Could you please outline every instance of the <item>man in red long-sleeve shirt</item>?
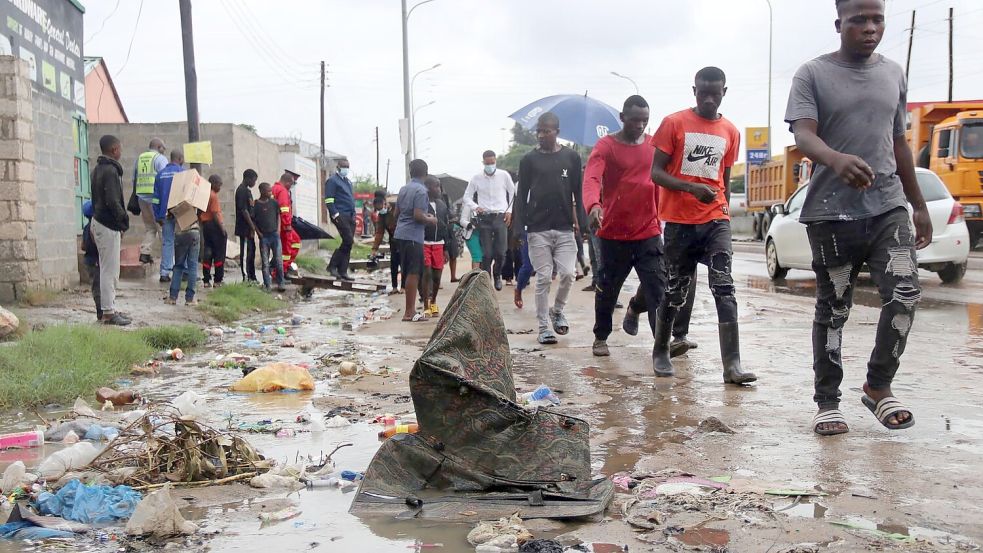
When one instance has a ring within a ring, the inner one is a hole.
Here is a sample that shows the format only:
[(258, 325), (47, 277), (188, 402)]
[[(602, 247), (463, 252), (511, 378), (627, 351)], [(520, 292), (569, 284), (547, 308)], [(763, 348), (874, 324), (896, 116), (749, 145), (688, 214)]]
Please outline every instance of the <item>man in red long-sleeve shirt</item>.
[(274, 184), (272, 191), (273, 197), (280, 207), (280, 232), (282, 248), (282, 260), (284, 275), (289, 275), (291, 271), (291, 266), (299, 253), (301, 245), (300, 237), (292, 227), (293, 212), (290, 191), (299, 175), (290, 171), (285, 171), (278, 182)]
[[(658, 208), (659, 191), (650, 176), (655, 148), (644, 132), (649, 121), (650, 111), (647, 103), (641, 96), (635, 95), (626, 99), (621, 116), (623, 130), (602, 139), (596, 144), (585, 169), (583, 196), (591, 227), (596, 230), (600, 241), (601, 262), (595, 298), (594, 356), (608, 356), (609, 351), (606, 341), (612, 330), (612, 317), (619, 293), (628, 274), (634, 268), (639, 277), (646, 299), (651, 306), (662, 303), (666, 285), (662, 259), (663, 249)], [(654, 334), (657, 316), (654, 309), (649, 314), (649, 322)]]

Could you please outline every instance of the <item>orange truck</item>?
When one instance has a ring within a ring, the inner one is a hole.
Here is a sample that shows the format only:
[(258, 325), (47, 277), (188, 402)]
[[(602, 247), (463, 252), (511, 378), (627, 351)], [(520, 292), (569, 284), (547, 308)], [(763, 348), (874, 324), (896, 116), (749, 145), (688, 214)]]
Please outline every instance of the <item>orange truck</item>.
[(908, 139), (917, 165), (931, 170), (941, 178), (952, 195), (963, 207), (972, 242), (978, 244), (983, 238), (983, 100), (954, 102), (910, 103)]
[(775, 157), (765, 164), (749, 166), (747, 170), (747, 211), (752, 218), (752, 234), (755, 239), (762, 239), (766, 236), (771, 223), (772, 215), (770, 209), (775, 204), (783, 203), (802, 185), (808, 182), (811, 172), (811, 161), (807, 158), (794, 145), (786, 147), (784, 155)]

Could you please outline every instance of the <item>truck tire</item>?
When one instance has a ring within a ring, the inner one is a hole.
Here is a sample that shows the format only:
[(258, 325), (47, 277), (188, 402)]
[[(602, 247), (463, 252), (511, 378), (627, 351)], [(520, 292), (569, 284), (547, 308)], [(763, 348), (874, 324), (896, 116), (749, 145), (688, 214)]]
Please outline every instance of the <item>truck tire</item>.
[(764, 233), (761, 232), (762, 222), (762, 213), (754, 213), (752, 217), (752, 236), (754, 240), (764, 240)]
[(775, 245), (773, 240), (768, 240), (766, 244), (766, 265), (769, 276), (771, 279), (776, 281), (785, 279), (789, 271), (789, 269), (780, 266), (777, 253), (777, 248)]
[(943, 283), (948, 284), (952, 284), (960, 282), (965, 275), (967, 268), (967, 264), (948, 263), (945, 267), (938, 272), (938, 274)]
[(770, 212), (765, 212), (762, 217), (761, 227), (761, 231), (762, 239), (766, 239), (772, 220), (772, 216)]

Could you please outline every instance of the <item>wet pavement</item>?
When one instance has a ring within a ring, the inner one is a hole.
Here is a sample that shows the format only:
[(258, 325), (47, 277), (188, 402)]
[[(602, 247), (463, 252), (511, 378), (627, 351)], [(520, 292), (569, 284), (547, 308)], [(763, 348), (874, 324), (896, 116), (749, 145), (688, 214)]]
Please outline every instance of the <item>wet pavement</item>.
[[(889, 432), (858, 402), (877, 319), (879, 301), (870, 280), (862, 280), (844, 338), (843, 408), (852, 432), (826, 439), (812, 433), (811, 317), (815, 284), (809, 272), (793, 271), (783, 283), (768, 281), (761, 254), (738, 252), (735, 257), (744, 365), (759, 374), (759, 383), (746, 389), (722, 385), (714, 308), (702, 267), (691, 335), (701, 346), (678, 360), (676, 379), (655, 379), (650, 368), (651, 336), (643, 330), (637, 338), (618, 331), (610, 337), (611, 358), (591, 357), (593, 299), (578, 281), (567, 311), (572, 330), (557, 346), (543, 348), (528, 331), (535, 326), (530, 289), (523, 312), (512, 307), (512, 287), (498, 294), (514, 357), (514, 373), (522, 392), (545, 382), (563, 399), (559, 410), (585, 418), (591, 425), (592, 466), (596, 473), (610, 476), (621, 471), (679, 469), (704, 477), (724, 475), (816, 490), (824, 495), (808, 499), (772, 498), (771, 511), (755, 518), (698, 516), (674, 537), (640, 541), (615, 506), (602, 522), (555, 524), (535, 533), (538, 538), (571, 532), (586, 542), (628, 544), (631, 551), (675, 550), (686, 547), (739, 551), (784, 551), (799, 543), (852, 551), (869, 547), (917, 550), (972, 550), (970, 543), (983, 543), (983, 462), (983, 275), (971, 271), (959, 286), (942, 286), (935, 275), (923, 272), (924, 295), (894, 389), (915, 413), (917, 424), (908, 431)], [(408, 372), (435, 324), (403, 324), (397, 315), (350, 332), (323, 322), (336, 317), (353, 318), (359, 306), (338, 292), (317, 292), (311, 302), (299, 302), (291, 312), (305, 318), (305, 324), (287, 329), (294, 341), (314, 348), (279, 348), (279, 336), (263, 334), (264, 349), (244, 351), (241, 335), (231, 336), (165, 369), (158, 379), (135, 379), (133, 385), (152, 399), (171, 399), (189, 388), (208, 398), (211, 421), (254, 422), (279, 419), (300, 432), (292, 438), (250, 433), (246, 438), (264, 454), (289, 464), (306, 455), (315, 459), (344, 442), (355, 444), (334, 454), (338, 469), (364, 470), (378, 447), (378, 426), (366, 422), (382, 412), (407, 413), (413, 406), (405, 402)], [(346, 514), (355, 491), (326, 488), (296, 492), (256, 492), (241, 484), (201, 490), (174, 490), (185, 515), (200, 524), (208, 545), (186, 545), (188, 550), (233, 551), (361, 551), (431, 550), (420, 545), (444, 544), (433, 551), (474, 551), (464, 539), (471, 526), (412, 521), (362, 520)], [(233, 394), (227, 389), (242, 373), (207, 365), (216, 355), (231, 350), (311, 366), (318, 388), (309, 393)], [(313, 402), (324, 411), (341, 406), (358, 423), (313, 434), (293, 418)], [(327, 378), (338, 360), (353, 359), (370, 369), (395, 368), (387, 377)], [(257, 515), (293, 505), (302, 513), (293, 519), (263, 526)], [(734, 434), (704, 433), (697, 426), (711, 416), (733, 428)], [(0, 469), (17, 458), (40, 461), (42, 450), (0, 453)], [(31, 427), (32, 416), (4, 417), (3, 431)], [(113, 551), (113, 544), (92, 543), (82, 549)], [(29, 550), (0, 542), (0, 553)], [(913, 545), (885, 535), (924, 540)], [(249, 320), (251, 328), (277, 321)], [(332, 363), (326, 368), (317, 360), (322, 355)], [(635, 290), (630, 280), (622, 300)], [(615, 312), (616, 328), (624, 311)]]

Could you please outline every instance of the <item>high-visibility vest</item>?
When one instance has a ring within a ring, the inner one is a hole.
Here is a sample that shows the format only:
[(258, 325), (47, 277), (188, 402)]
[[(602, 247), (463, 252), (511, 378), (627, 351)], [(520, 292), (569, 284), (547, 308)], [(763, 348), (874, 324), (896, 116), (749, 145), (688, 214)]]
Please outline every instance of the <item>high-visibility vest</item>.
[(149, 151), (141, 154), (137, 159), (136, 186), (136, 193), (139, 195), (154, 195), (154, 185), (157, 173), (154, 169), (154, 160), (160, 154), (155, 151)]

